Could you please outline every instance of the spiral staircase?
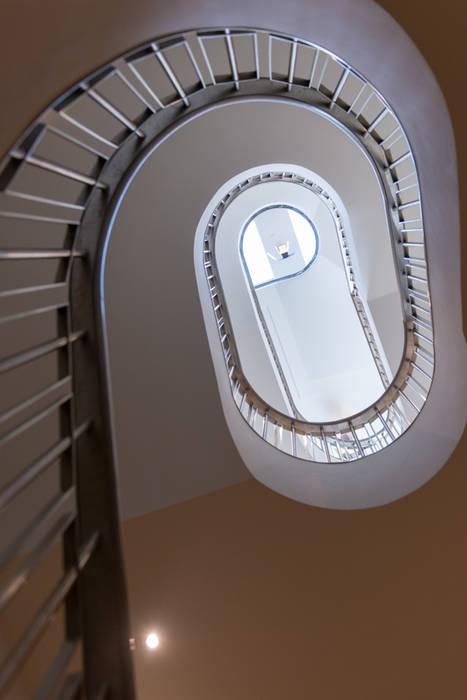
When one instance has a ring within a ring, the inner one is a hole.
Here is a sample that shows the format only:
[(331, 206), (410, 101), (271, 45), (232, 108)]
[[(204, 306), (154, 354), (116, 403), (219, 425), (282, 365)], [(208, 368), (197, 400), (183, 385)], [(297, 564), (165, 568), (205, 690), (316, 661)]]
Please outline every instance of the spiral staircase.
[[(61, 543), (62, 560), (39, 609), (35, 611), (5, 657), (0, 674), (0, 694), (13, 698), (17, 679), (59, 613), (63, 618), (62, 638), (34, 693), (34, 700), (49, 698), (134, 698), (124, 574), (120, 540), (114, 427), (102, 282), (111, 218), (132, 174), (154, 146), (184, 122), (227, 101), (264, 97), (290, 100), (310, 107), (340, 123), (365, 149), (381, 176), (390, 213), (391, 231), (403, 293), (406, 333), (405, 358), (383, 397), (358, 416), (337, 424), (307, 424), (275, 412), (252, 390), (241, 371), (218, 282), (211, 245), (217, 219), (228, 200), (222, 200), (212, 214), (204, 239), (203, 267), (229, 388), (237, 411), (259, 438), (295, 457), (342, 463), (373, 455), (395, 442), (417, 419), (428, 399), (437, 362), (420, 182), (414, 152), (396, 111), (372, 84), (344, 60), (319, 45), (288, 34), (234, 25), (161, 35), (125, 53), (79, 81), (48, 106), (19, 137), (4, 158), (0, 173), (1, 266), (2, 398), (0, 409), (2, 468), (0, 495), (3, 532), (8, 533), (1, 560), (0, 610), (22, 603), (34, 583), (35, 571)], [(289, 178), (286, 172), (271, 177)]]

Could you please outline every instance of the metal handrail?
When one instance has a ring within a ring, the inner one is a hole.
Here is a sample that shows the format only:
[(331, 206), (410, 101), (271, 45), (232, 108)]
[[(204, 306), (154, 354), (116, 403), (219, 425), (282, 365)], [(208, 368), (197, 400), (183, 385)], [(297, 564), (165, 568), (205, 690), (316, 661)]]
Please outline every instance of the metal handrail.
[[(4, 683), (19, 673), (20, 663), (53, 617), (56, 605), (64, 603), (66, 626), (63, 647), (46, 671), (35, 697), (45, 698), (51, 685), (63, 683), (64, 696), (82, 686), (88, 698), (108, 694), (129, 700), (134, 696), (128, 641), (127, 606), (118, 520), (116, 464), (100, 271), (105, 250), (106, 222), (121, 195), (125, 178), (167, 129), (214, 104), (246, 97), (274, 96), (309, 105), (336, 119), (362, 144), (380, 172), (391, 209), (391, 224), (403, 286), (407, 330), (413, 333), (398, 375), (383, 397), (365, 413), (346, 422), (311, 427), (275, 412), (245, 383), (231, 337), (224, 329), (221, 336), (234, 399), (245, 418), (261, 437), (288, 453), (324, 461), (349, 461), (383, 448), (404, 432), (424, 405), (435, 364), (419, 184), (411, 150), (398, 119), (376, 89), (337, 56), (299, 38), (251, 29), (201, 29), (158, 39), (130, 51), (79, 82), (56, 100), (27, 128), (0, 164), (0, 265), (13, 273), (0, 290), (0, 330), (8, 343), (0, 357), (0, 378), (8, 376), (8, 402), (0, 408), (0, 423), (5, 444), (19, 462), (0, 487), (0, 513), (16, 505), (20, 492), (37, 491), (41, 477), (57, 467), (60, 483), (58, 494), (49, 493), (36, 512), (27, 516), (0, 559), (6, 566), (24, 549), (34, 545), (31, 528), (42, 527), (43, 541), (52, 534), (62, 513), (58, 503), (75, 503), (70, 512), (76, 513), (62, 535), (65, 569), (63, 578), (40, 609), (0, 676)], [(82, 638), (85, 675), (64, 677), (72, 650)], [(219, 320), (226, 318), (220, 286), (210, 278), (214, 312)], [(31, 444), (27, 464), (23, 464), (18, 437)], [(55, 335), (43, 337), (35, 321), (56, 327)], [(50, 418), (55, 417), (49, 440), (40, 439), (35, 450), (30, 436), (49, 436)], [(205, 250), (205, 262), (213, 261), (208, 250)], [(83, 550), (91, 540), (96, 546)]]

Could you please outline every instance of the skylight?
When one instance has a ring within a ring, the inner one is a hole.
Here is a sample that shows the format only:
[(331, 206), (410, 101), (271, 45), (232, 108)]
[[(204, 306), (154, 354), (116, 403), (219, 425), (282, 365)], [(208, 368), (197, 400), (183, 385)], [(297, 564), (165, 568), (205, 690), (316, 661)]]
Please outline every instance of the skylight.
[(309, 267), (316, 257), (318, 248), (318, 238), (315, 228), (310, 220), (303, 212), (283, 204), (276, 204), (263, 209), (254, 215), (246, 225), (241, 242), (241, 253), (253, 287), (257, 288), (266, 284), (299, 275)]

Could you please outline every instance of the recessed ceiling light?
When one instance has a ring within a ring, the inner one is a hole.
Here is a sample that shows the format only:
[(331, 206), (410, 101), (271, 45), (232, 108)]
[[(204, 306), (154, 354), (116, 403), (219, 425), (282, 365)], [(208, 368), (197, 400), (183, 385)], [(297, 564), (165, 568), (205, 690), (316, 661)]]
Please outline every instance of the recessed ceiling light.
[(152, 650), (157, 648), (159, 645), (159, 639), (156, 633), (151, 633), (149, 634), (148, 634), (145, 641), (148, 648)]

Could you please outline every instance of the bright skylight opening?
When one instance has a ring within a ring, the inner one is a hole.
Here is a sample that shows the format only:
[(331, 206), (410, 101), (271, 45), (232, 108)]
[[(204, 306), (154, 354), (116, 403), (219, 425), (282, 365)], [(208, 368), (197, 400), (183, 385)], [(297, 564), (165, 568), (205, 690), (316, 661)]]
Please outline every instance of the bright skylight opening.
[(241, 251), (245, 265), (250, 276), (253, 287), (257, 287), (286, 278), (297, 276), (306, 270), (316, 257), (318, 245), (318, 238), (312, 222), (301, 212), (291, 207), (283, 205), (275, 205), (259, 211), (247, 224), (244, 230), (241, 245)]

